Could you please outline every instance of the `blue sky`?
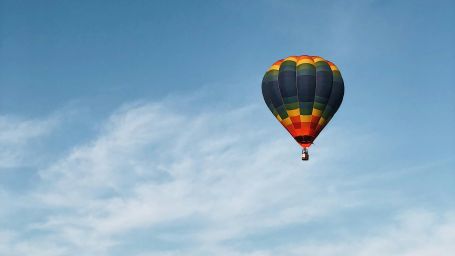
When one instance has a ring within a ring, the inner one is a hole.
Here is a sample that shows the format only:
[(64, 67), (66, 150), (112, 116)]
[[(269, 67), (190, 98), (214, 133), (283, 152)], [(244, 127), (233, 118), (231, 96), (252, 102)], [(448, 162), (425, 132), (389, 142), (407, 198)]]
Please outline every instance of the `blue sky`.
[[(455, 250), (455, 162), (454, 158), (455, 94), (452, 77), (455, 66), (454, 1), (165, 1), (0, 1), (0, 255), (132, 255), (136, 256), (213, 255), (315, 255), (392, 255), (434, 256)], [(344, 101), (338, 113), (311, 149), (311, 161), (302, 163), (299, 158), (299, 147), (271, 115), (263, 102), (260, 87), (262, 76), (270, 64), (283, 57), (300, 54), (319, 55), (337, 64), (345, 81), (346, 91)]]

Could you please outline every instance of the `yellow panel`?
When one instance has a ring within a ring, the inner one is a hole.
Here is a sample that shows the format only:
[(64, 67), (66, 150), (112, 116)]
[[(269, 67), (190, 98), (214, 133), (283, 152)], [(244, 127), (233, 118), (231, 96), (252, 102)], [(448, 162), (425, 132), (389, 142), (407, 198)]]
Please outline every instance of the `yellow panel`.
[(290, 117), (299, 116), (300, 114), (300, 109), (295, 109), (293, 110), (287, 110), (287, 112)]
[(329, 61), (326, 62), (328, 63), (330, 68), (331, 68), (332, 71), (338, 71), (338, 70), (337, 66), (333, 63)]
[(289, 117), (285, 119), (282, 121), (282, 125), (283, 124), (286, 126), (293, 124), (292, 123), (291, 119)]
[(293, 56), (291, 56), (287, 58), (283, 61), (292, 61), (297, 62), (297, 57)]
[(323, 61), (324, 61), (324, 59), (318, 56), (314, 56), (313, 58), (314, 62)]
[(306, 63), (314, 65), (314, 61), (312, 59), (308, 58), (302, 58), (297, 61), (297, 65), (299, 65), (305, 63)]
[(310, 115), (301, 115), (300, 117), (300, 121), (303, 122), (311, 122), (312, 116)]
[(312, 113), (313, 117), (314, 116), (320, 117), (322, 113), (322, 111), (315, 108), (313, 108)]
[(272, 65), (268, 70), (268, 71), (273, 70), (279, 70), (280, 65)]
[(318, 123), (318, 125), (322, 126), (326, 124), (326, 120), (322, 117), (321, 117)]
[(282, 120), (280, 116), (278, 115), (275, 116), (278, 121), (281, 122)]

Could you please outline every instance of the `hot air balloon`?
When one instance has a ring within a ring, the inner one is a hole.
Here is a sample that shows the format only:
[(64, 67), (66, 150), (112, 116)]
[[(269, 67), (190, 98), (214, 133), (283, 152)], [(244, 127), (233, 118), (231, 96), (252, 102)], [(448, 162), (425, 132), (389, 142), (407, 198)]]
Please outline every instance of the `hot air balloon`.
[(320, 133), (332, 118), (339, 108), (342, 102), (344, 94), (344, 83), (340, 71), (333, 63), (318, 56), (313, 56), (303, 55), (301, 56), (293, 56), (277, 61), (268, 69), (263, 78), (262, 85), (262, 92), (264, 100), (269, 109), (276, 118), (292, 136), (295, 140), (302, 148), (302, 160), (308, 160), (309, 156), (308, 149)]

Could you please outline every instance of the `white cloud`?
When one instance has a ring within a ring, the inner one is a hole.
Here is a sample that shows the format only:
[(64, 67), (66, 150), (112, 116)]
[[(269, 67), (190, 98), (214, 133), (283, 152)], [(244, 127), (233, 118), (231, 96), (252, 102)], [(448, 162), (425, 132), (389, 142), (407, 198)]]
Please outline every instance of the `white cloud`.
[[(76, 147), (68, 156), (40, 172), (44, 181), (42, 189), (35, 198), (50, 207), (71, 211), (50, 216), (46, 223), (35, 224), (34, 228), (57, 230), (66, 239), (71, 240), (74, 246), (79, 246), (72, 236), (66, 236), (65, 230), (70, 226), (87, 235), (101, 236), (108, 240), (113, 236), (139, 228), (151, 228), (155, 225), (193, 217), (203, 219), (209, 226), (190, 236), (195, 242), (213, 244), (265, 228), (307, 221), (324, 215), (331, 211), (348, 206), (350, 198), (344, 198), (341, 204), (339, 198), (344, 196), (312, 185), (312, 173), (295, 167), (303, 165), (299, 161), (298, 146), (289, 140), (284, 132), (277, 129), (277, 140), (270, 136), (272, 132), (254, 118), (255, 112), (259, 111), (258, 107), (252, 106), (238, 109), (199, 113), (180, 113), (166, 105), (154, 104), (141, 104), (124, 107), (111, 116), (103, 127), (99, 137), (84, 145)], [(313, 168), (322, 160), (317, 158), (306, 164), (305, 168)], [(319, 194), (318, 199), (313, 198), (315, 193)]]
[[(333, 154), (346, 148), (338, 131), (331, 129), (317, 145), (317, 153), (309, 162), (301, 163), (297, 146), (280, 127), (267, 124), (275, 120), (255, 117), (263, 111), (260, 106), (248, 106), (236, 109), (218, 109), (199, 112), (176, 108), (167, 102), (126, 105), (109, 117), (93, 140), (75, 147), (63, 158), (41, 170), (38, 188), (25, 196), (27, 203), (16, 206), (28, 212), (44, 208), (46, 212), (12, 232), (5, 229), (0, 238), (4, 243), (0, 250), (0, 255), (114, 255), (117, 249), (134, 250), (140, 255), (298, 255), (309, 251), (313, 255), (328, 255), (332, 252), (348, 252), (352, 249), (370, 251), (378, 242), (372, 238), (361, 245), (347, 239), (347, 245), (337, 244), (293, 245), (289, 247), (245, 250), (228, 245), (231, 240), (240, 240), (275, 229), (324, 220), (368, 202), (365, 191), (360, 191), (353, 180), (330, 179), (340, 172), (337, 165), (342, 158)], [(153, 239), (142, 250), (135, 244), (135, 234), (141, 232), (153, 234)], [(163, 242), (176, 243), (175, 249), (159, 248)], [(352, 138), (350, 143), (364, 143), (365, 137), (360, 136), (359, 142)], [(183, 244), (191, 244), (187, 249), (178, 247)], [(440, 240), (446, 236), (439, 232)], [(393, 232), (385, 229), (384, 234)]]
[(2, 115), (4, 116), (0, 116), (0, 168), (10, 168), (33, 164), (31, 159), (30, 149), (31, 145), (35, 140), (40, 139), (44, 136), (49, 134), (56, 126), (59, 118), (53, 117), (42, 119), (29, 120), (16, 117)]
[[(338, 239), (328, 239), (324, 242), (316, 241), (302, 241), (298, 244), (294, 244), (268, 249), (244, 251), (225, 247), (214, 247), (203, 250), (197, 249), (192, 255), (232, 255), (237, 256), (256, 255), (260, 256), (287, 255), (293, 256), (302, 255), (329, 256), (341, 256), (345, 255), (362, 256), (366, 255), (373, 256), (387, 255), (394, 256), (424, 256), (447, 255), (455, 250), (455, 245), (453, 242), (455, 238), (455, 213), (450, 211), (439, 213), (426, 210), (417, 210), (400, 213), (394, 221), (385, 226), (368, 231), (367, 234), (348, 234), (348, 237), (342, 237)], [(185, 254), (184, 252), (175, 250), (162, 253), (148, 253), (140, 254), (137, 256), (156, 256), (160, 255), (173, 256)]]
[(296, 255), (309, 254), (317, 256), (347, 255), (360, 256), (366, 255), (377, 256), (381, 255), (400, 256), (424, 256), (447, 255), (455, 250), (455, 217), (455, 213), (451, 211), (438, 212), (434, 212), (426, 210), (417, 210), (413, 211), (407, 211), (400, 214), (393, 223), (378, 230), (371, 230), (365, 237), (346, 237), (336, 242), (318, 243), (311, 245), (292, 248), (286, 251), (285, 255)]

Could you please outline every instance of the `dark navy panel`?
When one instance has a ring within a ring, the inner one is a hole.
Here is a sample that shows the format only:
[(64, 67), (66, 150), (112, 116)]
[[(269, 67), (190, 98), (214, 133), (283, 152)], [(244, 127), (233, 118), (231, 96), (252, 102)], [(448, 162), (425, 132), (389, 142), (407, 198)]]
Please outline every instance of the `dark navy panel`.
[(316, 65), (316, 82), (315, 99), (315, 103), (321, 103), (319, 104), (315, 104), (319, 110), (324, 110), (325, 106), (326, 105), (332, 89), (333, 81), (333, 75), (328, 64), (327, 63), (323, 61), (319, 61)]
[(297, 80), (298, 96), (299, 102), (313, 102), (314, 100), (316, 85), (316, 80), (314, 75), (299, 75), (301, 76), (297, 76)]
[(283, 98), (295, 97), (297, 96), (296, 77), (296, 63), (293, 61), (284, 61), (280, 66), (278, 78), (280, 91)]
[(262, 86), (263, 88), (263, 96), (265, 100), (271, 99), (269, 100), (272, 102), (273, 106), (283, 120), (284, 119), (288, 117), (288, 116), (284, 106), (279, 87), (278, 86), (278, 82), (277, 75), (273, 74), (278, 71), (276, 71), (268, 71), (264, 77)]

